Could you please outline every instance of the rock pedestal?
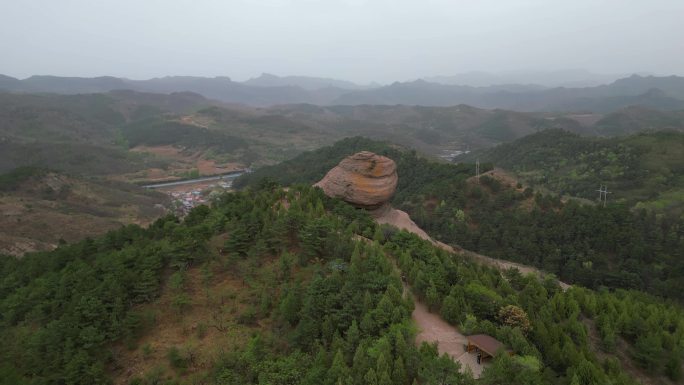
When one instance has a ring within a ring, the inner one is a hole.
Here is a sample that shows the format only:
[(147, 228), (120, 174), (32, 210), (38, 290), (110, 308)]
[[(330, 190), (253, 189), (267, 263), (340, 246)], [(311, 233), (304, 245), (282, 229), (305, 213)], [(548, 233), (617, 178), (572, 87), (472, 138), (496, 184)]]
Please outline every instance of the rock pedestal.
[(366, 151), (362, 151), (343, 159), (337, 166), (330, 170), (322, 180), (314, 185), (323, 189), (326, 195), (339, 198), (357, 207), (373, 210), (381, 209), (391, 198), (396, 190), (398, 179), (395, 162), (389, 158)]
[(396, 190), (398, 179), (395, 162), (389, 158), (366, 151), (362, 151), (344, 159), (335, 167), (329, 171), (323, 179), (314, 185), (323, 189), (326, 195), (339, 198), (357, 207), (368, 210), (377, 223), (390, 225), (416, 234), (420, 237), (427, 240), (441, 247), (447, 248), (452, 252), (450, 247), (433, 240), (413, 222), (407, 213), (392, 208), (389, 202)]

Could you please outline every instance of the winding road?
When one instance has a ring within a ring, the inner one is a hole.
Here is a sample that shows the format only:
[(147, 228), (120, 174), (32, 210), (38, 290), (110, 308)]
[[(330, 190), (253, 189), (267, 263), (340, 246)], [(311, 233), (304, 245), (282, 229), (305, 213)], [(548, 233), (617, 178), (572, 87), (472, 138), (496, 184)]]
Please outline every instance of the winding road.
[(216, 180), (228, 180), (232, 181), (244, 173), (244, 171), (237, 171), (234, 172), (218, 175), (202, 177), (198, 178), (181, 180), (168, 182), (163, 182), (155, 183), (144, 185), (141, 187), (152, 189), (158, 188), (175, 186), (179, 185), (190, 184), (207, 181)]

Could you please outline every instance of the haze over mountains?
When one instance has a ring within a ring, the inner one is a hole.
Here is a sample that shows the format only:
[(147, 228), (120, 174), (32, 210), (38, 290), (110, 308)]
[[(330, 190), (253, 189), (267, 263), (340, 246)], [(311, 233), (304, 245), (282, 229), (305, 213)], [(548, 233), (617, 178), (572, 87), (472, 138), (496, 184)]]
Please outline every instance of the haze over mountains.
[[(521, 70), (513, 71), (505, 71), (496, 73), (481, 71), (470, 71), (448, 76), (438, 76), (424, 77), (424, 80), (437, 83), (455, 85), (467, 85), (477, 87), (483, 87), (506, 84), (516, 84), (535, 85), (543, 87), (591, 87), (611, 83), (618, 79), (630, 76), (632, 74), (601, 74), (579, 69), (570, 69), (566, 70), (544, 71)], [(652, 75), (654, 74), (638, 73), (640, 75)]]
[(368, 85), (360, 85), (349, 81), (327, 78), (303, 76), (279, 76), (267, 73), (263, 73), (258, 77), (249, 79), (241, 83), (252, 86), (270, 87), (289, 86), (294, 86), (309, 90), (315, 90), (323, 88), (332, 88), (330, 87), (353, 90), (381, 87), (376, 83)]
[[(480, 108), (513, 110), (518, 111), (571, 111), (608, 112), (634, 105), (655, 109), (668, 110), (684, 109), (684, 78), (677, 76), (662, 77), (633, 75), (600, 85), (581, 87), (548, 87), (552, 79), (564, 79), (549, 72), (536, 77), (523, 73), (496, 77), (476, 73), (447, 77), (437, 77), (405, 82), (396, 82), (389, 85), (361, 85), (341, 80), (301, 76), (280, 76), (265, 74), (240, 83), (227, 77), (208, 77), (174, 76), (144, 80), (134, 80), (107, 76), (92, 78), (45, 76), (33, 76), (22, 80), (0, 75), (0, 90), (9, 92), (74, 94), (106, 92), (125, 89), (143, 92), (168, 93), (190, 91), (221, 102), (261, 106), (304, 103), (320, 105), (396, 105), (449, 106), (465, 104)], [(589, 74), (582, 78), (580, 73), (563, 77), (568, 80), (564, 84), (591, 84), (601, 80), (610, 81), (609, 77)], [(542, 84), (530, 84), (527, 80), (535, 80)], [(474, 84), (478, 86), (454, 84), (460, 82)], [(512, 84), (508, 80), (518, 80), (522, 83)], [(502, 83), (495, 84), (498, 78)]]

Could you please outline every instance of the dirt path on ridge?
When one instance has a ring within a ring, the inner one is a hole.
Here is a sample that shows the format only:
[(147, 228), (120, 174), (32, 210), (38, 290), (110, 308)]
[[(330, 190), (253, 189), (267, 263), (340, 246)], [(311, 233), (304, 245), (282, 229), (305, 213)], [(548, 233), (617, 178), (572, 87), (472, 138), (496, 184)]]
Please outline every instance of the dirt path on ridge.
[[(411, 316), (419, 331), (416, 336), (415, 344), (419, 346), (422, 342), (437, 343), (439, 355), (447, 354), (456, 362), (460, 363), (462, 372), (469, 370), (476, 379), (480, 377), (484, 369), (489, 363), (477, 364), (476, 355), (466, 352), (467, 338), (456, 327), (449, 324), (438, 315), (430, 312), (426, 305), (414, 298), (415, 308)], [(533, 267), (489, 257), (459, 248), (457, 250), (448, 245), (433, 239), (423, 230), (413, 222), (406, 212), (390, 208), (376, 213), (375, 220), (380, 224), (388, 224), (415, 234), (441, 248), (451, 253), (460, 253), (481, 263), (503, 270), (514, 268), (519, 270), (521, 274), (534, 274), (544, 278), (545, 273)], [(567, 290), (571, 286), (566, 283), (558, 281), (563, 290)], [(410, 292), (410, 288), (404, 284), (404, 297)], [(395, 264), (395, 269), (399, 268)]]
[[(376, 222), (380, 224), (388, 224), (415, 234), (421, 238), (429, 241), (438, 247), (451, 253), (459, 253), (476, 260), (481, 263), (503, 270), (514, 268), (524, 275), (530, 274), (534, 274), (542, 278), (548, 275), (539, 269), (529, 266), (504, 260), (497, 259), (460, 248), (456, 249), (449, 245), (433, 239), (423, 230), (418, 225), (414, 223), (406, 212), (392, 208), (382, 212), (375, 216)], [(558, 281), (563, 291), (565, 291), (572, 286), (562, 281)]]
[[(446, 354), (451, 357), (453, 361), (460, 363), (460, 370), (463, 374), (469, 370), (475, 379), (480, 378), (484, 368), (490, 364), (489, 362), (480, 364), (477, 363), (476, 355), (466, 352), (467, 339), (465, 335), (460, 332), (457, 327), (451, 325), (445, 321), (438, 315), (430, 312), (425, 304), (413, 296), (414, 308), (412, 315), (412, 319), (417, 327), (418, 331), (416, 335), (415, 342), (416, 346), (420, 346), (423, 342), (432, 343), (437, 343), (438, 352), (440, 356)], [(409, 286), (404, 281), (402, 295), (404, 298), (412, 294)], [(398, 266), (393, 262), (394, 269), (399, 270)]]
[[(546, 273), (534, 267), (499, 259), (494, 258), (483, 255), (467, 250), (459, 248), (457, 252), (474, 259), (481, 263), (495, 267), (501, 270), (507, 270), (513, 268), (518, 270), (522, 275), (533, 274), (543, 278), (549, 274)], [(557, 281), (563, 291), (566, 291), (572, 286), (559, 280)]]

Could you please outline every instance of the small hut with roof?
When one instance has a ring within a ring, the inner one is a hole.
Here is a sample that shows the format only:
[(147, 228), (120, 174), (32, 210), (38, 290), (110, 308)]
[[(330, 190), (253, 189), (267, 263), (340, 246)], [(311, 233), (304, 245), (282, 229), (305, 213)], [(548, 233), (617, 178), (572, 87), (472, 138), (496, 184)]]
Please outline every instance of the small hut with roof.
[(482, 359), (490, 357), (494, 357), (497, 352), (502, 349), (510, 355), (514, 354), (511, 349), (506, 349), (503, 343), (492, 337), (488, 335), (482, 334), (466, 336), (468, 344), (466, 348), (467, 352), (478, 351), (482, 353)]

